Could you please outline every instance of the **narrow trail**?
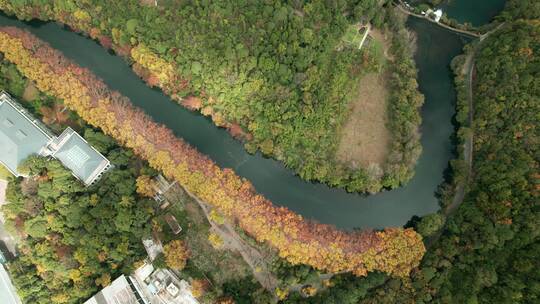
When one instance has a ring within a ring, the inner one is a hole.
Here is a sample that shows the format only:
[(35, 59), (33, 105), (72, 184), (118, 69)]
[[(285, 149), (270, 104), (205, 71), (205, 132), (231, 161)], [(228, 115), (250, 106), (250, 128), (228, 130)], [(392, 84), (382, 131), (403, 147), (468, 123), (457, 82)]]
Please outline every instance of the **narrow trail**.
[(460, 206), (464, 199), (466, 186), (470, 181), (473, 174), (473, 168), (474, 134), (473, 128), (474, 112), (474, 100), (473, 87), (475, 67), (475, 58), (483, 42), (487, 37), (501, 28), (506, 23), (502, 23), (494, 29), (481, 36), (478, 43), (472, 52), (467, 56), (461, 72), (467, 77), (468, 109), (468, 126), (471, 130), (468, 135), (463, 146), (464, 150), (464, 159), (467, 165), (466, 180), (457, 186), (456, 193), (452, 202), (444, 211), (444, 215), (448, 217)]
[(471, 130), (468, 135), (463, 146), (464, 155), (464, 159), (467, 165), (467, 170), (465, 182), (458, 184), (455, 195), (451, 203), (444, 211), (444, 215), (447, 217), (455, 211), (461, 204), (464, 200), (466, 186), (469, 182), (472, 174), (473, 152), (474, 133), (472, 130), (474, 115), (473, 92), (473, 78), (475, 63), (475, 56), (480, 44), (479, 44), (476, 49), (467, 56), (462, 72), (467, 73), (468, 109), (469, 107), (468, 118), (468, 126)]
[[(158, 175), (156, 189), (171, 202), (176, 202), (180, 200), (180, 196), (190, 196), (201, 208), (208, 222), (211, 226), (210, 230), (218, 235), (223, 241), (223, 249), (234, 251), (239, 253), (251, 269), (254, 276), (257, 280), (264, 288), (273, 293), (278, 285), (278, 280), (273, 273), (269, 270), (268, 262), (272, 257), (266, 256), (243, 239), (240, 236), (233, 225), (226, 221), (222, 224), (218, 224), (211, 219), (210, 213), (212, 209), (211, 205), (201, 200), (183, 187), (175, 181), (171, 183), (161, 175)], [(179, 196), (170, 193), (182, 193)]]
[(178, 187), (195, 201), (196, 201), (203, 211), (207, 220), (211, 226), (211, 231), (219, 235), (223, 242), (224, 249), (238, 252), (251, 269), (254, 276), (257, 280), (264, 288), (273, 293), (278, 285), (278, 280), (275, 276), (269, 269), (268, 260), (271, 258), (265, 255), (242, 239), (235, 229), (233, 225), (228, 222), (222, 224), (218, 224), (211, 219), (210, 214), (212, 207), (207, 203), (201, 200), (181, 186), (177, 183), (173, 183), (169, 187)]
[(246, 241), (241, 238), (230, 223), (226, 222), (221, 225), (219, 225), (210, 219), (211, 206), (193, 196), (203, 210), (208, 220), (212, 227), (212, 231), (220, 236), (224, 243), (224, 248), (239, 252), (242, 257), (252, 270), (254, 276), (265, 289), (273, 293), (278, 285), (278, 280), (268, 268), (267, 258), (261, 252), (249, 245)]

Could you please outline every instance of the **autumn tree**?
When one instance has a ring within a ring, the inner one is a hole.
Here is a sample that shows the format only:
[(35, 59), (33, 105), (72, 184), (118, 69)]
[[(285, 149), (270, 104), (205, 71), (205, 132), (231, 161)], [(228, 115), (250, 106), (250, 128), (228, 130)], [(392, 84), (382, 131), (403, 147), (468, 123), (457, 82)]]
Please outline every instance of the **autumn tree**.
[[(91, 125), (102, 129), (104, 133), (114, 138), (122, 145), (131, 149), (139, 156), (148, 161), (151, 167), (162, 172), (167, 177), (175, 180), (191, 193), (214, 207), (221, 214), (236, 221), (241, 228), (260, 242), (266, 242), (277, 249), (281, 257), (293, 264), (307, 264), (317, 269), (332, 272), (350, 271), (359, 276), (366, 276), (368, 272), (379, 270), (394, 276), (407, 276), (419, 263), (425, 250), (421, 237), (413, 229), (390, 228), (380, 231), (344, 232), (327, 225), (310, 222), (286, 208), (276, 206), (255, 191), (254, 187), (230, 169), (223, 169), (181, 139), (176, 137), (171, 130), (155, 122), (139, 109), (135, 108), (126, 97), (114, 92), (87, 70), (76, 65), (29, 33), (16, 28), (0, 28), (0, 52), (4, 53), (6, 59), (14, 63), (23, 74), (35, 82), (38, 89), (64, 101), (65, 106), (76, 112)], [(127, 233), (132, 228), (129, 219), (119, 217), (113, 222)], [(122, 200), (123, 205), (130, 206), (130, 200)], [(48, 188), (39, 188), (38, 192), (48, 192)], [(37, 234), (46, 232), (36, 228)], [(120, 253), (128, 250), (122, 246)]]
[(141, 175), (137, 178), (136, 183), (137, 189), (137, 193), (143, 196), (149, 197), (153, 197), (156, 193), (155, 187), (155, 183), (150, 176), (146, 175)]
[(164, 253), (166, 264), (171, 268), (177, 270), (181, 270), (185, 267), (190, 254), (185, 242), (181, 240), (173, 240), (164, 246)]
[(223, 240), (219, 235), (214, 232), (213, 232), (209, 234), (208, 239), (211, 245), (216, 249), (218, 249), (222, 247), (224, 242), (223, 241)]
[(191, 283), (191, 293), (192, 293), (194, 297), (199, 298), (203, 296), (210, 286), (209, 287), (209, 282), (205, 279), (194, 279)]

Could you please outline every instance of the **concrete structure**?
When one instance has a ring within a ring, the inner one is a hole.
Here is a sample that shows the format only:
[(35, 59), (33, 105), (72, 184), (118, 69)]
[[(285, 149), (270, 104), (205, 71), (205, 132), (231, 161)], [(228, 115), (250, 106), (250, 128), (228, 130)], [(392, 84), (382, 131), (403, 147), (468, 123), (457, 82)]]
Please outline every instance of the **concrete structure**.
[(144, 247), (148, 255), (148, 258), (151, 262), (154, 261), (157, 256), (161, 253), (163, 253), (163, 248), (162, 244), (160, 240), (156, 238), (150, 237), (151, 238), (143, 239), (142, 242)]
[(191, 293), (191, 287), (186, 281), (178, 279), (172, 272), (166, 269), (154, 269), (151, 263), (146, 263), (136, 270), (133, 275), (127, 276), (122, 275), (83, 304), (200, 304)]
[(92, 147), (78, 134), (73, 129), (68, 128), (58, 137), (53, 134), (41, 123), (16, 102), (6, 92), (0, 92), (0, 161), (14, 176), (24, 176), (17, 169), (21, 162), (31, 155), (50, 156), (56, 158), (72, 171), (74, 176), (88, 186), (98, 180), (111, 166), (110, 162), (100, 153)]
[(100, 153), (91, 146), (88, 142), (72, 129), (68, 127), (59, 137), (53, 139), (53, 140), (48, 147), (52, 152), (52, 156), (60, 161), (68, 168), (72, 171), (73, 175), (87, 185), (91, 185), (97, 180), (101, 178), (102, 174), (110, 168), (110, 162)]
[(33, 118), (27, 111), (14, 101), (5, 92), (0, 92), (0, 161), (14, 176), (22, 176), (17, 170), (18, 165), (29, 156), (33, 154), (46, 154), (46, 146), (53, 137), (46, 127), (42, 125), (39, 121)]
[(91, 298), (87, 300), (84, 304), (151, 304), (142, 296), (138, 286), (135, 286), (136, 283), (130, 278), (123, 275), (116, 279), (108, 286), (103, 289)]
[(200, 304), (191, 293), (191, 287), (187, 281), (179, 279), (172, 271), (165, 269), (159, 269), (155, 270), (151, 264), (147, 263), (136, 270), (133, 278), (137, 281), (143, 293), (149, 299), (151, 304)]
[(434, 13), (434, 20), (437, 22), (439, 22), (442, 17), (443, 13), (444, 12), (440, 9), (437, 9)]

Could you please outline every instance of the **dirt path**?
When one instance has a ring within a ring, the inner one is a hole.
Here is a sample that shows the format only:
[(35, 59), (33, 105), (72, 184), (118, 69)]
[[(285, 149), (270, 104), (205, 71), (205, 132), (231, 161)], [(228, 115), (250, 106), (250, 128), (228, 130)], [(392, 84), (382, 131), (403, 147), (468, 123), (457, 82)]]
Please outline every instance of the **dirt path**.
[[(211, 226), (212, 231), (220, 236), (224, 243), (224, 248), (234, 251), (239, 252), (242, 257), (252, 270), (254, 276), (257, 280), (264, 288), (273, 293), (278, 285), (278, 280), (269, 269), (267, 262), (269, 258), (264, 255), (241, 238), (231, 224), (227, 222), (221, 225), (219, 225), (210, 219), (210, 212), (212, 208), (209, 204), (199, 199), (188, 191), (182, 188), (185, 192), (197, 202), (203, 211), (207, 219)], [(177, 183), (171, 184), (176, 187), (180, 187)]]
[(485, 34), (480, 37), (479, 42), (475, 47), (475, 49), (467, 56), (464, 64), (461, 73), (467, 77), (468, 105), (469, 110), (468, 115), (468, 124), (471, 131), (464, 144), (464, 159), (467, 165), (468, 170), (465, 182), (457, 186), (456, 193), (452, 202), (444, 211), (445, 217), (451, 215), (459, 206), (463, 202), (465, 194), (465, 185), (468, 184), (472, 175), (474, 141), (474, 133), (472, 129), (474, 117), (474, 99), (473, 88), (475, 65), (475, 57), (482, 43), (487, 37), (501, 28), (506, 23), (502, 23), (494, 29)]
[(216, 233), (220, 236), (224, 243), (225, 248), (230, 250), (239, 252), (243, 258), (252, 270), (254, 276), (264, 288), (273, 293), (278, 285), (278, 279), (268, 270), (267, 258), (256, 249), (251, 246), (239, 236), (232, 225), (226, 222), (221, 225), (219, 225), (210, 219), (209, 214), (212, 208), (206, 203), (194, 198), (199, 203), (212, 227), (212, 231)]
[[(462, 75), (466, 75), (467, 79), (467, 88), (469, 113), (468, 114), (468, 124), (471, 130), (463, 146), (464, 152), (464, 159), (467, 165), (467, 172), (465, 181), (457, 185), (454, 197), (452, 201), (442, 213), (448, 218), (463, 203), (466, 192), (466, 186), (469, 182), (473, 173), (472, 169), (473, 165), (474, 139), (474, 133), (472, 129), (474, 118), (474, 93), (473, 88), (475, 65), (475, 57), (484, 39), (502, 27), (505, 24), (503, 23), (496, 28), (480, 37), (479, 42), (471, 53), (467, 55), (466, 59), (461, 71)], [(445, 224), (438, 232), (426, 241), (426, 246), (429, 247), (437, 241), (442, 234), (446, 226)]]
[[(458, 184), (455, 195), (451, 203), (444, 211), (445, 216), (448, 216), (455, 211), (464, 200), (465, 192), (465, 187), (470, 180), (472, 172), (473, 150), (474, 132), (471, 131), (465, 141), (463, 148), (465, 161), (467, 165), (467, 177), (465, 182)], [(473, 92), (473, 76), (475, 64), (474, 59), (476, 54), (476, 50), (468, 55), (462, 70), (462, 74), (467, 74), (468, 107), (469, 108), (468, 119), (468, 124), (470, 128), (472, 128), (474, 115)]]

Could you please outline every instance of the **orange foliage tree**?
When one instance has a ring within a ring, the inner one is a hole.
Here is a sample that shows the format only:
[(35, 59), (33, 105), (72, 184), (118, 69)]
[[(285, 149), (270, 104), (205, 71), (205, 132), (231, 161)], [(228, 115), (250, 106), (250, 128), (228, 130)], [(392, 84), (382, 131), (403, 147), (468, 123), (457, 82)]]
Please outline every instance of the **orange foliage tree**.
[[(60, 53), (28, 32), (12, 27), (2, 27), (0, 31), (0, 52), (4, 53), (6, 59), (14, 63), (24, 75), (35, 82), (39, 90), (63, 100), (65, 105), (76, 112), (90, 124), (99, 128), (149, 162), (152, 167), (163, 172), (166, 176), (179, 182), (187, 191), (212, 205), (222, 214), (236, 220), (241, 228), (260, 242), (267, 242), (279, 251), (280, 256), (295, 264), (308, 264), (319, 270), (330, 272), (352, 271), (356, 276), (364, 276), (370, 271), (378, 270), (394, 276), (406, 276), (418, 263), (426, 250), (420, 237), (413, 229), (388, 228), (383, 231), (364, 231), (346, 232), (338, 230), (331, 226), (310, 222), (286, 208), (274, 206), (271, 202), (257, 193), (252, 185), (229, 169), (221, 169), (211, 160), (177, 137), (165, 126), (155, 123), (139, 109), (134, 107), (127, 98), (111, 90), (91, 73), (68, 60)], [(157, 67), (161, 62), (154, 62)]]
[(208, 281), (204, 279), (196, 279), (191, 282), (191, 292), (194, 297), (199, 298), (203, 296), (208, 289), (209, 289), (210, 285)]

